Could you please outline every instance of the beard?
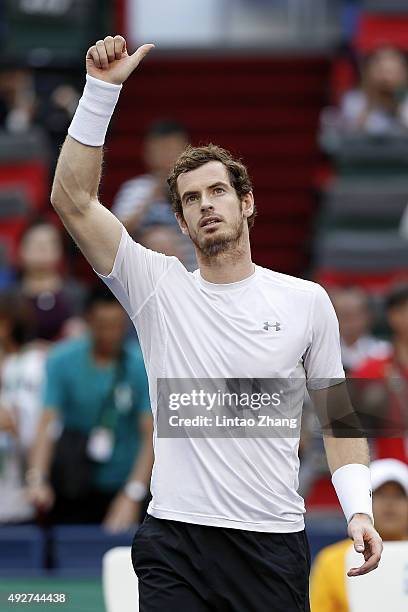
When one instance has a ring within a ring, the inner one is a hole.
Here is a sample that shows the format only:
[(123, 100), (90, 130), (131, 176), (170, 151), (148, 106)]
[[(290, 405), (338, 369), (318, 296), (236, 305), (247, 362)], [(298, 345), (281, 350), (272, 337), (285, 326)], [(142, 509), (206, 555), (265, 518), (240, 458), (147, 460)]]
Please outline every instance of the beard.
[(197, 249), (204, 258), (211, 258), (219, 255), (233, 252), (238, 246), (242, 237), (244, 229), (244, 221), (242, 217), (237, 222), (234, 227), (230, 228), (225, 231), (216, 231), (212, 234), (200, 237), (196, 234), (189, 233), (191, 240)]

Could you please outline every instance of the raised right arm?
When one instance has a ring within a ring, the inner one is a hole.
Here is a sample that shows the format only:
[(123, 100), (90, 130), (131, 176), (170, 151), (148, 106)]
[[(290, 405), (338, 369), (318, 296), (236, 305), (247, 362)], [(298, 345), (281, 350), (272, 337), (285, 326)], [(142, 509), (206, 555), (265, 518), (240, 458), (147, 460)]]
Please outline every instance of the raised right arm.
[(150, 50), (153, 45), (143, 45), (132, 55), (128, 55), (124, 38), (120, 36), (108, 36), (103, 41), (99, 41), (88, 50), (86, 61), (88, 80), (84, 93), (64, 144), (57, 165), (51, 196), (51, 202), (68, 231), (95, 270), (102, 275), (107, 275), (111, 272), (120, 241), (123, 226), (118, 219), (98, 201), (98, 191), (101, 173), (104, 137), (120, 91), (120, 87)]

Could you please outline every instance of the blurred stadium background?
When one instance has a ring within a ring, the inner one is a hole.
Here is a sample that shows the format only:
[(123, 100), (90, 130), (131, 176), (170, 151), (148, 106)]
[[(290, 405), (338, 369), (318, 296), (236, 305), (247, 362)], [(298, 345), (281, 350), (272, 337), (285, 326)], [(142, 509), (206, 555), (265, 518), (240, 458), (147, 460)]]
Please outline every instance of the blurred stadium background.
[[(403, 219), (408, 199), (408, 72), (405, 56), (408, 50), (408, 6), (404, 0), (128, 0), (6, 0), (0, 4), (0, 358), (4, 372), (11, 357), (19, 356), (13, 373), (18, 389), (3, 375), (0, 416), (0, 505), (11, 505), (11, 489), (22, 489), (42, 405), (46, 355), (56, 343), (85, 333), (84, 302), (97, 279), (61, 227), (49, 204), (50, 187), (57, 156), (84, 83), (84, 57), (87, 47), (108, 34), (123, 33), (132, 49), (142, 42), (155, 42), (156, 49), (126, 85), (108, 135), (101, 200), (111, 208), (124, 182), (147, 173), (146, 143), (152, 124), (165, 123), (165, 140), (169, 124), (184, 125), (192, 144), (215, 142), (241, 156), (252, 175), (259, 214), (252, 236), (254, 262), (285, 273), (322, 282), (332, 297), (340, 320), (346, 370), (356, 373), (369, 359), (388, 364), (396, 341), (407, 347), (404, 375), (408, 372), (408, 320), (391, 326), (384, 304), (393, 286), (408, 283), (408, 215)], [(101, 558), (104, 551), (117, 544), (130, 545), (133, 530), (113, 534), (96, 525), (63, 525), (51, 523), (29, 506), (21, 513), (0, 513), (0, 610), (16, 609), (4, 595), (13, 592), (66, 592), (69, 601), (64, 610), (102, 611)], [(301, 445), (302, 464), (301, 488), (307, 500), (309, 535), (313, 556), (325, 545), (345, 537), (345, 525), (332, 489), (320, 437), (312, 417), (306, 417)], [(183, 252), (177, 236), (151, 232), (171, 225), (159, 216), (137, 227), (146, 244), (170, 253)], [(49, 237), (28, 240), (29, 230), (49, 224), (57, 229), (50, 262), (44, 254)], [(372, 441), (374, 455), (393, 456), (407, 463), (408, 452), (397, 442), (382, 448)], [(57, 282), (55, 291), (35, 289), (42, 274)], [(19, 467), (10, 482), (6, 466), (11, 454)], [(31, 430), (25, 434), (22, 420), (27, 412)], [(66, 300), (59, 309), (62, 282)]]

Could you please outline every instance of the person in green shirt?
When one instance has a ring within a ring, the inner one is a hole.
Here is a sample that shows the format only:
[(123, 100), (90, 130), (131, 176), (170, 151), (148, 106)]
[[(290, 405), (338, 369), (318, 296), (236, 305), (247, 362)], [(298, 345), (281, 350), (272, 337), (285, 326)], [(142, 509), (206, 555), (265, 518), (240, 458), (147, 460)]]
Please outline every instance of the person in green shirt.
[(91, 295), (87, 310), (89, 330), (84, 336), (57, 343), (49, 353), (47, 360), (43, 410), (26, 477), (30, 499), (39, 512), (49, 512), (53, 523), (102, 523), (115, 532), (129, 528), (140, 516), (150, 479), (153, 455), (152, 444), (152, 420), (147, 379), (142, 355), (138, 343), (126, 339), (127, 325), (126, 313), (110, 292), (103, 287), (98, 287)]

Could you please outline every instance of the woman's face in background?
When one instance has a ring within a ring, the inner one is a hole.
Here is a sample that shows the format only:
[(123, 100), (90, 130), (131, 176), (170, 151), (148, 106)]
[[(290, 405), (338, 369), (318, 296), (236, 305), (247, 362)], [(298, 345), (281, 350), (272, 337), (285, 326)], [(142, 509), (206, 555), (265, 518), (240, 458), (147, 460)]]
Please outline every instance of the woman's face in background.
[(52, 272), (56, 270), (62, 258), (62, 246), (60, 236), (58, 230), (52, 225), (45, 224), (33, 227), (27, 231), (22, 240), (20, 248), (20, 259), (22, 268), (25, 273), (30, 272), (39, 271), (43, 272), (47, 271)]

